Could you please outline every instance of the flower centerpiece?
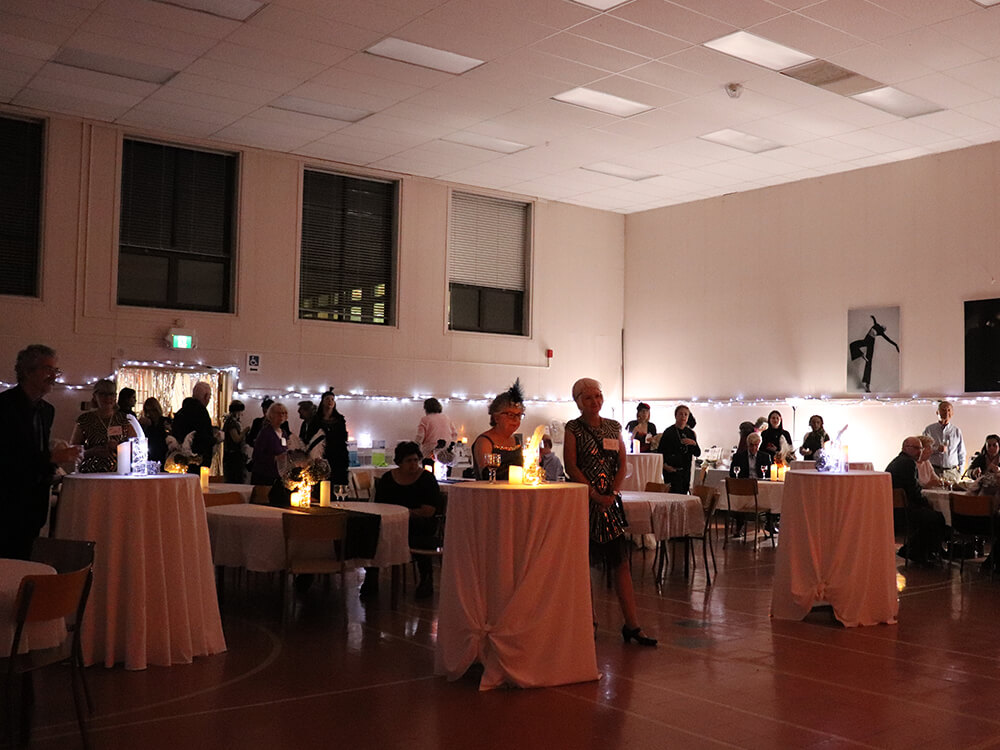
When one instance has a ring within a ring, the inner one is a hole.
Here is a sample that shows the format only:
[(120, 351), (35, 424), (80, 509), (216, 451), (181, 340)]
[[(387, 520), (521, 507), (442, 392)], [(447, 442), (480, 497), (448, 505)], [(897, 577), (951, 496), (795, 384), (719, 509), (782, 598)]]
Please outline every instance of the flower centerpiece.
[(540, 463), (540, 446), (545, 433), (545, 424), (540, 424), (536, 428), (526, 447), (522, 450), (523, 484), (538, 485), (544, 481), (545, 475)]
[(291, 492), (291, 506), (296, 507), (310, 507), (312, 487), (320, 482), (328, 479), (331, 473), (329, 464), (324, 458), (312, 458), (303, 451), (294, 450), (284, 454), (287, 458), (280, 474), (284, 487)]

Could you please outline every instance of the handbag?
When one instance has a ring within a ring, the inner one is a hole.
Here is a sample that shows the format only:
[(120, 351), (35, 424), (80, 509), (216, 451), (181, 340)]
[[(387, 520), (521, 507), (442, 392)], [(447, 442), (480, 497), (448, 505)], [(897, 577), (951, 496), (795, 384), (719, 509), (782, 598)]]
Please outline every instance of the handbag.
[(605, 544), (623, 536), (628, 525), (621, 502), (620, 495), (615, 494), (613, 503), (609, 507), (604, 507), (599, 503), (591, 501), (589, 517), (589, 535), (591, 540), (598, 544)]

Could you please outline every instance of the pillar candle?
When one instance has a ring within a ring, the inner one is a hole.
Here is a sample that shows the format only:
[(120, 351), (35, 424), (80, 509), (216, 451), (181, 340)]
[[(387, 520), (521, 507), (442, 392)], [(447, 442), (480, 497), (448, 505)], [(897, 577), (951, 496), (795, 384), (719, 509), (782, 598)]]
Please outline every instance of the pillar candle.
[(523, 467), (514, 465), (509, 467), (509, 483), (514, 484), (523, 484), (523, 480), (524, 472)]
[(630, 451), (634, 454), (640, 453), (641, 451), (640, 441), (634, 438), (631, 442), (631, 448), (633, 449)]
[(209, 474), (210, 470), (209, 467), (200, 467), (200, 478), (201, 488), (203, 492), (207, 492), (209, 489)]
[(331, 498), (330, 494), (331, 486), (329, 481), (320, 481), (320, 507), (330, 507), (331, 503)]
[(772, 480), (776, 480), (777, 478), (777, 467), (774, 463), (770, 467), (770, 479)]
[(131, 447), (129, 442), (125, 441), (117, 445), (117, 473), (120, 475), (128, 475), (131, 471)]

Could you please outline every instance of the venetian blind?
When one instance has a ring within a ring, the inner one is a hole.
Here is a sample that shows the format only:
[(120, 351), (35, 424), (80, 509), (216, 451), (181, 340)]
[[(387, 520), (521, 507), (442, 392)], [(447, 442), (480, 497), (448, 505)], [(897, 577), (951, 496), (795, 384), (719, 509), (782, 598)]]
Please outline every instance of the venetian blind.
[(41, 122), (0, 117), (0, 269), (0, 294), (37, 296), (40, 247), (40, 218), (42, 174), (43, 126)]
[(449, 279), (453, 283), (509, 290), (524, 291), (525, 285), (529, 204), (520, 202), (456, 191), (452, 193), (449, 233)]

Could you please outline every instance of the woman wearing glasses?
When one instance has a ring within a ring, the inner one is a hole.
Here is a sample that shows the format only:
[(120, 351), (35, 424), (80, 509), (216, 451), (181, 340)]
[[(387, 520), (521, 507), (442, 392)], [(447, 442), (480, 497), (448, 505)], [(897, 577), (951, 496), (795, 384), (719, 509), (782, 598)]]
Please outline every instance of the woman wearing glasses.
[(500, 454), (500, 464), (496, 472), (496, 478), (507, 480), (511, 465), (523, 466), (522, 448), (516, 441), (514, 436), (520, 427), (525, 412), (523, 395), (518, 379), (508, 390), (498, 395), (491, 403), (488, 409), (491, 428), (477, 437), (473, 443), (472, 453), (475, 476), (481, 479), (488, 479), (490, 454)]

